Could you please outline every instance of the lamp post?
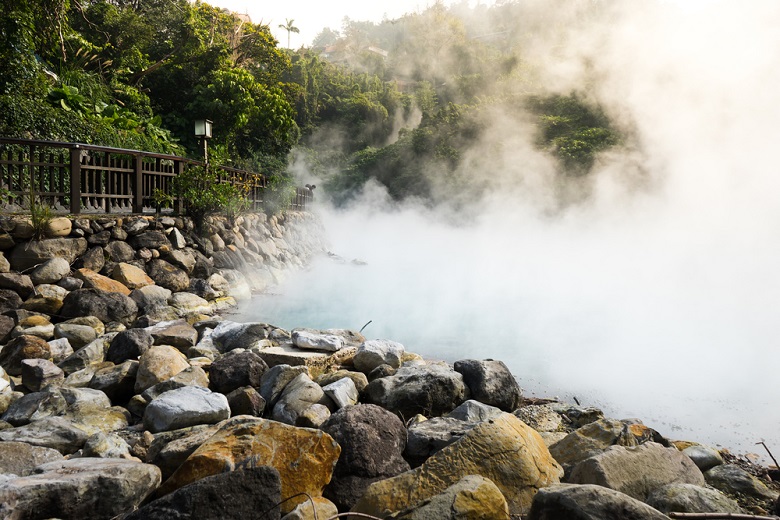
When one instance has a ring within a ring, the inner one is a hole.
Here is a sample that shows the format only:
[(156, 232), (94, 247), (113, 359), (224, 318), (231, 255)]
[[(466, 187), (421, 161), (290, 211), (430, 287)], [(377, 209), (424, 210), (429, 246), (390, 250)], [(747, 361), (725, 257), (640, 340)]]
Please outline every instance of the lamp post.
[(207, 119), (195, 120), (195, 136), (198, 138), (203, 150), (204, 161), (206, 165), (206, 169), (208, 169), (208, 151), (207, 142), (212, 136), (212, 126), (213, 122)]

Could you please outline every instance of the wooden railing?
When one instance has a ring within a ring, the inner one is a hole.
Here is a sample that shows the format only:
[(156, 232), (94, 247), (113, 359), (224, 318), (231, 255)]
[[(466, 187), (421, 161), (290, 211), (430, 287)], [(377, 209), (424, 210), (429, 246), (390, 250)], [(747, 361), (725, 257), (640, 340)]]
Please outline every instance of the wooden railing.
[[(190, 167), (205, 166), (202, 162), (172, 155), (83, 144), (10, 138), (0, 137), (0, 185), (5, 203), (23, 208), (31, 196), (52, 208), (54, 212), (77, 214), (88, 213), (151, 213), (159, 210), (155, 202), (155, 193), (163, 194), (174, 201), (174, 210), (180, 212), (183, 202), (173, 197), (173, 179)], [(242, 186), (246, 189), (249, 210), (262, 211), (269, 180), (264, 174), (226, 167), (217, 168), (219, 181)], [(298, 188), (290, 203), (291, 209), (306, 210), (312, 199), (312, 192), (307, 188)]]

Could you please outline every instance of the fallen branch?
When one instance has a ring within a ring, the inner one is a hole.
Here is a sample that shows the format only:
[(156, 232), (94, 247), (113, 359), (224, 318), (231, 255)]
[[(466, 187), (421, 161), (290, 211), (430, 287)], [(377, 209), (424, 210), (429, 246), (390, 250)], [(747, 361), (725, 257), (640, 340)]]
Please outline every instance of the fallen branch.
[(716, 520), (725, 519), (748, 520), (780, 520), (780, 517), (774, 516), (761, 516), (748, 514), (726, 513), (684, 513), (672, 512), (667, 514), (670, 518), (693, 519), (701, 519)]
[(780, 465), (775, 458), (772, 453), (767, 446), (763, 440), (755, 444), (761, 444), (765, 449), (774, 463), (776, 468), (780, 470)]

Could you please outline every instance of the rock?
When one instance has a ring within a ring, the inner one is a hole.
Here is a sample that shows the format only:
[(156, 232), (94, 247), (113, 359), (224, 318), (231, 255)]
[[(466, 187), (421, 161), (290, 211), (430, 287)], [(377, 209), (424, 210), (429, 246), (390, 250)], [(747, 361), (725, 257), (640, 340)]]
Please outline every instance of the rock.
[(110, 338), (102, 336), (72, 354), (58, 364), (64, 371), (68, 375), (86, 368), (94, 363), (99, 363), (104, 361), (106, 352)]
[(72, 318), (89, 315), (97, 317), (104, 323), (116, 321), (126, 326), (131, 326), (137, 315), (138, 307), (132, 299), (125, 295), (115, 292), (105, 292), (95, 289), (86, 288), (70, 292), (66, 297), (60, 314), (66, 318)]
[(125, 231), (131, 236), (136, 236), (148, 229), (149, 225), (149, 221), (143, 218), (137, 218), (126, 223), (124, 226)]
[(56, 416), (57, 417), (47, 417), (19, 427), (0, 431), (0, 441), (23, 442), (35, 446), (40, 446), (54, 449), (65, 455), (74, 453), (82, 447), (88, 436), (87, 432), (74, 425), (68, 418)]
[(309, 407), (314, 404), (318, 403), (323, 399), (324, 395), (322, 388), (311, 380), (307, 374), (301, 374), (287, 384), (273, 408), (272, 417), (274, 420), (288, 424), (295, 424), (298, 417)]
[(0, 485), (0, 517), (12, 513), (14, 517), (22, 518), (109, 519), (138, 506), (159, 484), (161, 479), (159, 469), (151, 465), (127, 460), (115, 459), (78, 458), (46, 463), (37, 468), (36, 474), (8, 481)]
[(0, 273), (0, 289), (12, 290), (18, 294), (21, 298), (25, 299), (31, 296), (34, 292), (34, 286), (29, 276), (14, 272), (9, 272), (5, 273)]
[(60, 257), (65, 259), (70, 264), (87, 250), (87, 241), (83, 238), (56, 238), (37, 241), (31, 241), (15, 246), (9, 257), (9, 261), (13, 270), (18, 271), (24, 271), (43, 263), (51, 258)]
[(557, 461), (562, 464), (572, 464), (598, 453), (615, 444), (631, 446), (637, 444), (628, 432), (627, 427), (623, 422), (611, 419), (601, 419), (581, 427), (550, 447), (550, 452)]
[(154, 345), (170, 345), (176, 348), (182, 352), (186, 352), (188, 349), (196, 344), (198, 339), (198, 334), (195, 328), (186, 321), (182, 319), (171, 321), (166, 321), (158, 323), (145, 329), (150, 333), (154, 340)]
[(302, 374), (308, 375), (308, 371), (306, 367), (302, 366), (292, 366), (284, 364), (280, 364), (272, 367), (265, 372), (262, 376), (259, 390), (261, 395), (265, 400), (268, 407), (271, 408), (275, 405), (285, 388), (290, 382)]
[(292, 340), (295, 347), (306, 349), (320, 350), (334, 352), (340, 350), (344, 345), (341, 337), (323, 332), (316, 331), (305, 329), (297, 329), (292, 331)]
[(115, 265), (112, 272), (112, 278), (131, 290), (137, 289), (143, 287), (156, 283), (140, 268), (128, 263), (120, 262)]
[(353, 362), (356, 369), (361, 372), (367, 374), (382, 364), (386, 364), (396, 369), (400, 367), (402, 362), (402, 358), (405, 350), (403, 345), (394, 341), (384, 340), (370, 340), (361, 344), (356, 353)]
[(226, 419), (230, 416), (230, 409), (227, 399), (224, 395), (196, 386), (185, 386), (162, 394), (147, 406), (143, 418), (145, 428), (154, 433), (178, 429), (201, 424), (214, 424)]
[(404, 455), (413, 467), (417, 467), (435, 453), (458, 440), (474, 427), (478, 423), (471, 423), (448, 417), (435, 417), (409, 425), (407, 445)]
[(105, 356), (107, 361), (118, 364), (130, 359), (137, 359), (153, 345), (154, 339), (147, 329), (129, 329), (118, 333), (111, 341)]
[(98, 332), (92, 326), (73, 323), (62, 323), (55, 325), (54, 332), (55, 339), (63, 338), (67, 339), (72, 348), (79, 349), (95, 340), (98, 336)]
[(135, 250), (130, 245), (123, 241), (119, 240), (111, 241), (103, 248), (109, 261), (119, 264), (123, 264), (132, 261), (135, 257)]
[(351, 379), (359, 394), (368, 386), (368, 379), (364, 373), (341, 369), (334, 372), (330, 372), (322, 375), (315, 379), (317, 383), (324, 387), (345, 377)]
[(467, 400), (460, 405), (447, 415), (447, 417), (471, 423), (477, 423), (493, 419), (501, 415), (502, 411), (498, 408), (473, 400)]
[(131, 290), (126, 286), (120, 282), (107, 277), (85, 268), (77, 270), (74, 275), (77, 279), (81, 279), (84, 283), (84, 287), (88, 289), (97, 289), (104, 292), (113, 293), (118, 293), (127, 296), (130, 294)]
[(599, 408), (576, 406), (565, 403), (552, 403), (551, 405), (555, 411), (567, 417), (568, 421), (573, 427), (578, 428), (605, 418), (603, 413)]
[(202, 425), (166, 432), (159, 433), (154, 436), (146, 454), (146, 461), (160, 467), (164, 480), (167, 480), (187, 459), (196, 449), (218, 431), (222, 423), (215, 425)]
[(342, 453), (336, 466), (332, 480), (325, 490), (324, 496), (330, 499), (342, 510), (349, 510), (364, 493), (369, 484), (382, 479), (395, 476), (410, 469), (409, 465), (402, 456), (406, 443), (406, 429), (398, 417), (384, 409), (370, 404), (361, 404), (344, 408), (334, 413), (322, 427), (342, 448)]
[(452, 520), (470, 518), (483, 518), (488, 519), (509, 518), (509, 512), (507, 503), (501, 492), (492, 481), (477, 475), (469, 475), (448, 487), (444, 491), (410, 510), (404, 511), (393, 517), (399, 520), (424, 520), (431, 519)]
[(135, 360), (126, 360), (120, 364), (104, 368), (97, 370), (89, 384), (89, 387), (104, 392), (111, 401), (117, 403), (126, 403), (134, 394), (134, 387), (139, 367), (139, 362)]
[(540, 488), (558, 483), (564, 471), (550, 455), (539, 434), (510, 414), (504, 414), (493, 420), (479, 424), (456, 442), (442, 449), (427, 460), (422, 466), (394, 477), (371, 484), (352, 510), (378, 516), (412, 507), (441, 493), (448, 487), (468, 475), (480, 475), (494, 482), (506, 499), (512, 515), (527, 514), (534, 496)]
[(48, 341), (52, 359), (52, 361), (58, 364), (73, 354), (74, 351), (67, 338), (60, 338)]
[(18, 324), (11, 332), (10, 336), (13, 338), (25, 335), (36, 336), (46, 341), (52, 339), (54, 334), (54, 326), (44, 315), (34, 315), (20, 320)]
[(132, 236), (126, 242), (132, 247), (137, 250), (142, 248), (157, 249), (164, 247), (170, 248), (171, 244), (167, 237), (163, 232), (155, 230), (147, 230), (141, 233), (135, 235), (128, 230), (128, 234)]
[(83, 431), (89, 436), (100, 432), (107, 433), (120, 430), (126, 428), (128, 425), (129, 414), (127, 410), (121, 407), (104, 408), (91, 403), (78, 403), (80, 404), (71, 405), (61, 417), (68, 420), (76, 427)]
[(742, 513), (741, 509), (737, 503), (717, 490), (683, 483), (673, 483), (656, 489), (650, 493), (646, 501), (647, 504), (663, 513), (677, 512), (688, 513)]
[(141, 395), (147, 402), (155, 399), (165, 392), (187, 386), (198, 386), (204, 388), (208, 388), (208, 377), (202, 368), (195, 366), (191, 366), (166, 380), (156, 384), (144, 391)]
[(40, 391), (27, 394), (11, 403), (1, 419), (15, 426), (22, 426), (34, 421), (38, 421), (45, 418), (55, 416), (60, 414), (67, 408), (67, 403), (62, 394), (57, 391)]
[(455, 361), (454, 369), (463, 375), (463, 380), (470, 390), (472, 399), (499, 408), (504, 411), (511, 412), (519, 407), (522, 397), (520, 388), (516, 380), (507, 367), (502, 361), (488, 360), (483, 361), (471, 359)]
[(704, 473), (704, 477), (709, 485), (726, 493), (733, 494), (740, 494), (761, 499), (769, 499), (774, 500), (778, 498), (778, 493), (770, 489), (762, 482), (735, 464), (723, 464), (712, 468)]
[(72, 269), (78, 269), (85, 268), (97, 273), (101, 271), (104, 267), (106, 262), (103, 248), (99, 246), (95, 246), (90, 248), (86, 253), (78, 257), (72, 264)]
[(182, 353), (170, 345), (157, 345), (152, 347), (141, 355), (139, 359), (139, 367), (136, 379), (135, 388), (135, 393), (140, 393), (152, 386), (168, 379), (189, 367), (185, 357)]
[(253, 466), (233, 471), (216, 474), (194, 482), (148, 504), (124, 517), (123, 520), (222, 520), (232, 518), (256, 518), (260, 513), (262, 518), (279, 518), (280, 512), (278, 504), (281, 500), (281, 483), (278, 471), (269, 466)]
[(136, 303), (138, 308), (144, 312), (149, 308), (166, 305), (172, 294), (171, 290), (155, 285), (151, 285), (136, 289), (131, 292), (130, 296)]
[(68, 291), (72, 291), (83, 288), (83, 281), (70, 276), (66, 276), (60, 280), (57, 284), (58, 286), (62, 287)]
[(707, 446), (699, 445), (692, 445), (682, 450), (682, 452), (690, 458), (697, 466), (703, 472), (708, 470), (716, 466), (723, 464), (723, 459), (719, 452), (715, 449)]
[(294, 425), (297, 426), (307, 428), (320, 428), (331, 416), (330, 410), (327, 406), (317, 403), (315, 403), (305, 408), (296, 416)]
[(107, 395), (103, 392), (99, 390), (90, 388), (77, 388), (64, 387), (57, 389), (64, 398), (69, 405), (91, 405), (100, 408), (107, 408), (111, 407), (111, 402)]
[(282, 512), (288, 512), (307, 499), (303, 496), (290, 498), (301, 493), (307, 493), (313, 496), (320, 496), (323, 488), (330, 478), (340, 452), (340, 447), (331, 437), (322, 431), (295, 427), (272, 421), (256, 418), (238, 417), (228, 421), (210, 438), (199, 447), (161, 488), (157, 494), (164, 495), (190, 483), (211, 475), (219, 474), (246, 465), (252, 465), (259, 461), (267, 462), (279, 472), (281, 481)]
[(54, 217), (45, 222), (44, 233), (46, 237), (66, 237), (71, 233), (72, 227), (72, 223), (70, 219), (66, 217)]
[(87, 241), (89, 245), (96, 246), (104, 246), (108, 244), (111, 238), (111, 232), (108, 230), (104, 230), (95, 233), (87, 237)]
[(245, 386), (235, 389), (226, 396), (229, 404), (232, 416), (241, 415), (247, 415), (261, 417), (265, 409), (266, 402), (256, 389), (251, 386)]
[(92, 435), (87, 439), (82, 450), (82, 455), (85, 457), (130, 459), (132, 457), (128, 443), (121, 437), (115, 433), (104, 433), (100, 432)]
[[(0, 250), (10, 249), (14, 244), (11, 238), (10, 243), (6, 240), (9, 238), (7, 234), (0, 232)], [(0, 272), (10, 272), (10, 263), (6, 258), (4, 253), (0, 253)], [(8, 245), (10, 247), (4, 247)]]
[(359, 395), (354, 383), (351, 378), (345, 377), (326, 386), (322, 387), (324, 392), (336, 405), (339, 409), (346, 406), (355, 405), (358, 401)]
[(562, 429), (563, 425), (561, 415), (555, 411), (553, 407), (549, 404), (533, 405), (521, 407), (513, 412), (514, 415), (539, 432), (556, 432)]
[(12, 474), (18, 476), (26, 476), (31, 474), (36, 467), (44, 463), (62, 460), (63, 456), (58, 451), (51, 449), (32, 445), (22, 442), (0, 442), (0, 474)]
[(411, 417), (418, 414), (429, 416), (440, 416), (451, 411), (468, 398), (468, 391), (461, 374), (444, 365), (430, 364), (431, 365), (402, 367), (395, 375), (374, 380), (368, 386), (365, 391), (367, 401), (380, 406), (405, 417)]
[(166, 233), (171, 245), (175, 249), (183, 249), (186, 245), (186, 239), (179, 230), (175, 228), (170, 228)]
[(22, 361), (25, 359), (51, 359), (51, 349), (48, 343), (44, 340), (38, 337), (29, 335), (22, 335), (13, 339), (0, 350), (0, 366), (9, 374), (13, 376), (20, 376), (22, 369)]
[(574, 466), (568, 479), (568, 483), (583, 484), (595, 484), (619, 491), (639, 500), (644, 501), (653, 490), (665, 485), (675, 483), (687, 483), (701, 486), (705, 484), (703, 475), (690, 459), (674, 448), (666, 448), (656, 443), (648, 442), (637, 447), (611, 446), (601, 453), (586, 459)]
[(32, 282), (35, 286), (42, 284), (55, 284), (70, 273), (70, 264), (64, 258), (56, 257), (48, 260), (34, 269), (29, 275)]
[(65, 378), (64, 373), (60, 368), (51, 361), (44, 359), (26, 359), (22, 361), (22, 371), (21, 369), (22, 384), (27, 388), (33, 392), (37, 392), (49, 385), (58, 386), (62, 384)]
[(266, 347), (253, 350), (271, 367), (282, 364), (294, 366), (306, 366), (314, 377), (325, 372), (331, 364), (331, 355), (320, 351), (300, 349), (289, 345), (281, 345), (277, 347)]
[(239, 323), (228, 321), (223, 321), (217, 325), (214, 329), (211, 337), (213, 342), (220, 352), (228, 352), (237, 348), (248, 349), (253, 347), (260, 341), (268, 338), (268, 325), (260, 323)]
[(185, 271), (161, 259), (153, 259), (148, 263), (147, 274), (154, 280), (156, 284), (175, 292), (185, 291), (189, 286), (189, 277)]
[(171, 264), (185, 271), (188, 275), (192, 274), (196, 264), (196, 258), (190, 250), (180, 250), (173, 250), (165, 255), (164, 259)]
[(338, 509), (334, 504), (325, 498), (321, 497), (312, 497), (312, 500), (307, 500), (299, 505), (289, 513), (284, 516), (281, 520), (307, 520), (311, 518), (332, 518), (338, 514)]
[(0, 312), (4, 313), (8, 311), (15, 310), (21, 307), (23, 301), (21, 297), (14, 291), (7, 289), (0, 289)]
[(194, 294), (187, 292), (180, 292), (175, 294), (170, 298), (168, 303), (177, 310), (180, 316), (185, 316), (189, 314), (204, 314), (209, 315), (213, 314), (214, 310), (211, 304), (204, 299)]
[(230, 352), (213, 362), (210, 368), (210, 381), (209, 388), (220, 393), (227, 394), (240, 387), (245, 386), (260, 387), (262, 376), (268, 368), (264, 361), (255, 353), (248, 351), (234, 353)]
[(36, 287), (36, 293), (25, 301), (21, 306), (25, 310), (44, 313), (52, 315), (57, 314), (64, 304), (64, 298), (69, 294), (67, 290), (56, 285), (43, 284)]
[(541, 489), (534, 498), (532, 507), (528, 516), (528, 520), (668, 520), (667, 516), (647, 505), (622, 493), (595, 485), (578, 485), (560, 484)]

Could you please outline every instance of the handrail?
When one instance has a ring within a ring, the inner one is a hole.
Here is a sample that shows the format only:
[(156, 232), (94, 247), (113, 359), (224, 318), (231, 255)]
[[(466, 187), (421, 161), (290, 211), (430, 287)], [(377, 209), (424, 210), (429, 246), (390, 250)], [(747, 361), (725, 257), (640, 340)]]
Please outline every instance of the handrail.
[[(8, 191), (14, 200), (23, 201), (31, 193), (56, 211), (75, 214), (88, 213), (141, 213), (159, 211), (154, 202), (156, 192), (160, 191), (173, 199), (172, 180), (188, 168), (195, 166), (204, 166), (204, 162), (174, 155), (80, 143), (4, 137), (0, 136), (0, 185)], [(251, 210), (261, 210), (264, 203), (263, 196), (268, 185), (268, 179), (264, 174), (227, 166), (218, 168), (226, 174), (219, 182), (244, 185), (248, 189)], [(298, 188), (290, 203), (293, 209), (304, 210), (313, 198), (309, 188)], [(175, 207), (181, 210), (182, 200), (175, 200)]]

